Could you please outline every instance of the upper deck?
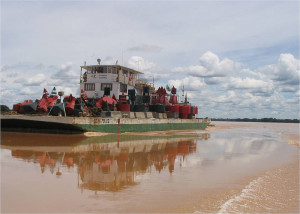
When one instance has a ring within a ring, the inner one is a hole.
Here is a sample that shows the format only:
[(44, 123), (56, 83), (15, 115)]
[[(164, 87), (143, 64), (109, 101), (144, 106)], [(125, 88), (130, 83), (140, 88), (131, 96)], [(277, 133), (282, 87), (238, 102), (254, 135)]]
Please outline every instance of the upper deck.
[(120, 65), (86, 65), (81, 67), (80, 83), (87, 83), (108, 82), (119, 82), (121, 83), (130, 85), (135, 86), (136, 83), (138, 79), (138, 75), (143, 73), (130, 68), (125, 67)]

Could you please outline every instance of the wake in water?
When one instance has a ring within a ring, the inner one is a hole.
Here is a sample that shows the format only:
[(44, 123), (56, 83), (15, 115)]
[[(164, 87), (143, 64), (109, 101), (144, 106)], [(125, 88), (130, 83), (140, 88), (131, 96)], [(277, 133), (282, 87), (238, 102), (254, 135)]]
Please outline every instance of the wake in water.
[[(256, 212), (265, 213), (273, 213), (275, 212), (280, 213), (284, 212), (295, 213), (299, 213), (299, 183), (298, 164), (292, 164), (287, 167), (280, 169), (269, 171), (264, 175), (252, 181), (242, 190), (241, 194), (234, 197), (224, 203), (218, 213), (241, 213), (239, 212), (248, 213), (252, 213)], [(294, 189), (296, 185), (298, 188)]]

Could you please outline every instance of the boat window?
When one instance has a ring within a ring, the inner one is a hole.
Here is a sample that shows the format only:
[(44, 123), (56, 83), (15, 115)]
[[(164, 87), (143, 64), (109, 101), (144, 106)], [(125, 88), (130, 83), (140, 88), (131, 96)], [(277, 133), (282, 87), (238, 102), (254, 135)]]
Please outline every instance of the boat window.
[(117, 74), (117, 72), (116, 68), (112, 67), (112, 72), (113, 74)]
[(111, 67), (107, 67), (107, 73), (111, 73), (111, 69), (113, 69)]
[(101, 83), (101, 89), (103, 92), (105, 87), (109, 87), (112, 92), (112, 83)]
[(103, 69), (103, 73), (107, 73), (107, 67), (104, 67)]
[(120, 83), (120, 92), (128, 93), (127, 92), (127, 84)]
[(128, 71), (124, 70), (123, 71), (123, 75), (127, 75), (126, 76), (128, 75)]
[(83, 75), (83, 79), (85, 83), (87, 80), (87, 72), (86, 71)]
[(85, 83), (84, 86), (84, 90), (87, 91), (94, 91), (95, 89), (95, 83)]
[(97, 69), (97, 73), (103, 73), (103, 68), (102, 67), (98, 67)]

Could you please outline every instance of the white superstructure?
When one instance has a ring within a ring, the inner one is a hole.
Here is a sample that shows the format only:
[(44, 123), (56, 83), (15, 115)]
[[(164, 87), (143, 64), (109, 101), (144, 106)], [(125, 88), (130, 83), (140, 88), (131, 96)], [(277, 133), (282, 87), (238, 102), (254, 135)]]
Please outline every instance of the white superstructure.
[(80, 81), (80, 89), (85, 91), (88, 97), (94, 98), (98, 97), (99, 98), (103, 96), (105, 87), (109, 87), (111, 90), (110, 96), (114, 94), (117, 98), (123, 93), (127, 95), (129, 89), (134, 89), (138, 82), (138, 75), (144, 73), (119, 65), (91, 65), (87, 66), (81, 66)]

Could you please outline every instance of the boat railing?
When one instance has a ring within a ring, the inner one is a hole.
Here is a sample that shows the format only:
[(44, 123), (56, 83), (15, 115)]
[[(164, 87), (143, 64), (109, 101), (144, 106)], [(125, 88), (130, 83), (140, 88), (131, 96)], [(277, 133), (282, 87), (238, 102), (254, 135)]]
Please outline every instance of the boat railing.
[(112, 82), (116, 82), (117, 80), (118, 75), (117, 74), (107, 73), (98, 73), (96, 74), (88, 74), (87, 82), (92, 81), (94, 82), (98, 80), (106, 80)]
[(138, 79), (135, 84), (136, 87), (142, 89), (142, 88), (147, 86), (150, 87), (150, 91), (154, 91), (155, 90), (154, 85), (153, 83), (150, 83), (146, 80), (142, 79)]

